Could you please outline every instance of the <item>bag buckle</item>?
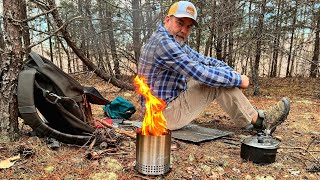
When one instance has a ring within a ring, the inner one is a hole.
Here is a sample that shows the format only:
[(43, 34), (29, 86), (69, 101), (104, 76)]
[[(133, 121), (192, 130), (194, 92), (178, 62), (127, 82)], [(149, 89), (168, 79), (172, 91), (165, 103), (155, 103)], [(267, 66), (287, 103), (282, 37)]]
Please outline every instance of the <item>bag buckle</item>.
[(48, 94), (48, 95), (52, 97), (55, 97), (55, 100), (53, 102), (51, 101), (53, 104), (56, 104), (58, 101), (59, 100), (62, 98), (56, 94), (55, 94), (51, 92)]

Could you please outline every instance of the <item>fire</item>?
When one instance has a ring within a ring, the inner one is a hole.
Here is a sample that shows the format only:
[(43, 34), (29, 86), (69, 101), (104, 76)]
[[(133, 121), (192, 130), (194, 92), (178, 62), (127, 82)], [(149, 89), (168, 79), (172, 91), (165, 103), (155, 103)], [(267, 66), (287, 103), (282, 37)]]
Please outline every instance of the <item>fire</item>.
[(166, 108), (166, 104), (163, 100), (152, 95), (152, 94), (149, 87), (148, 86), (145, 82), (145, 78), (143, 77), (139, 78), (137, 75), (134, 80), (134, 83), (136, 86), (138, 93), (142, 95), (146, 98), (145, 109), (146, 107), (145, 116), (142, 125), (142, 135), (147, 135), (160, 136), (165, 134), (168, 132), (166, 124), (166, 120), (163, 115), (162, 111)]

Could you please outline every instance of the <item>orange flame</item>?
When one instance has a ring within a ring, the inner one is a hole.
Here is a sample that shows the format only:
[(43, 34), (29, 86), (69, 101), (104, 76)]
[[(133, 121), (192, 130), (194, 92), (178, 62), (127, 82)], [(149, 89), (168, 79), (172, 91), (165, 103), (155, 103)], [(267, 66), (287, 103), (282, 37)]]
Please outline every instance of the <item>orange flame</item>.
[(142, 125), (142, 135), (147, 135), (160, 136), (167, 133), (168, 132), (166, 124), (166, 120), (163, 115), (162, 112), (165, 108), (166, 107), (166, 103), (161, 99), (154, 96), (152, 94), (149, 87), (148, 86), (145, 82), (145, 78), (143, 77), (139, 78), (137, 75), (134, 80), (134, 83), (136, 86), (138, 93), (142, 95), (146, 98), (145, 109), (146, 107), (145, 116)]

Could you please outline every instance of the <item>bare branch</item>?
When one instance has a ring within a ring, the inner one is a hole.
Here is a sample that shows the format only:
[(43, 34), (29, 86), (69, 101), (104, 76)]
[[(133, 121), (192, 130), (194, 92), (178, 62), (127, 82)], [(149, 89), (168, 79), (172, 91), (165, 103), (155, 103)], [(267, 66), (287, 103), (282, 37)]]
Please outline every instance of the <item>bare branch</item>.
[(60, 31), (61, 31), (61, 29), (65, 28), (69, 23), (77, 19), (80, 19), (81, 17), (82, 16), (79, 16), (75, 17), (65, 22), (63, 22), (65, 23), (56, 30), (52, 33), (48, 35), (49, 36), (35, 43), (30, 45), (30, 46), (27, 47), (30, 48), (31, 48), (45, 41), (51, 37), (55, 35)]
[(26, 22), (31, 21), (39, 17), (44, 15), (49, 14), (54, 10), (56, 9), (56, 7), (48, 11), (46, 11), (37, 15), (26, 19), (21, 20), (11, 19), (14, 21), (19, 23), (23, 23)]
[(53, 8), (48, 11), (46, 11), (35, 16), (22, 20), (22, 22), (27, 22), (35, 19), (41, 16), (49, 14), (54, 10), (57, 9), (55, 8), (57, 7)]

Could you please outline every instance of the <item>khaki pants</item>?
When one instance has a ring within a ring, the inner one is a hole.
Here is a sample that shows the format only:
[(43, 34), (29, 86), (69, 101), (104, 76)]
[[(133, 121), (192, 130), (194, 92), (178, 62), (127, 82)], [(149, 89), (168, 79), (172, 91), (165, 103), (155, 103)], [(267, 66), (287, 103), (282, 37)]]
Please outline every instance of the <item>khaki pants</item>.
[(216, 88), (201, 84), (196, 81), (192, 80), (188, 82), (188, 89), (180, 94), (179, 96), (170, 103), (167, 106), (163, 113), (167, 121), (167, 125), (168, 129), (173, 130), (179, 129), (183, 127), (199, 116), (208, 106), (215, 99), (222, 108), (236, 124), (240, 127), (244, 127), (250, 124), (253, 116), (258, 114), (257, 112), (239, 88)]

